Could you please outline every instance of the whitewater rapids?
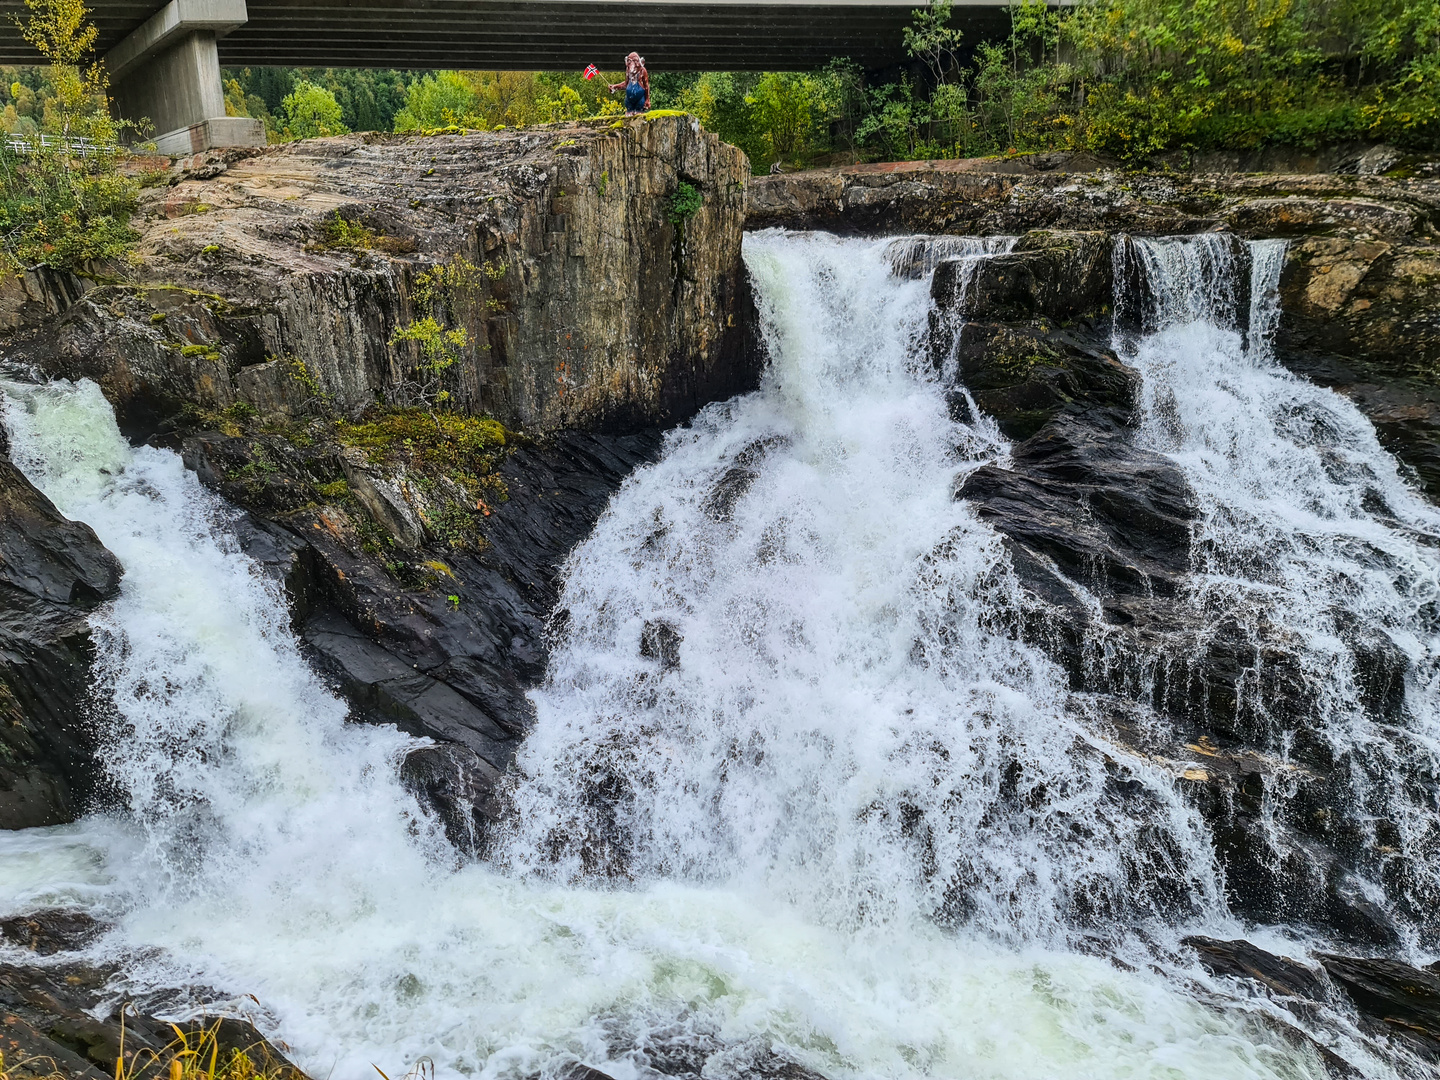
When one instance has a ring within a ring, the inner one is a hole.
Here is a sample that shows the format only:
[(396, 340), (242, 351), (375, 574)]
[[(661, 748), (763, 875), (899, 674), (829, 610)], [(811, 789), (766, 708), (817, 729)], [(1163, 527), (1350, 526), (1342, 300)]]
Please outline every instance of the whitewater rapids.
[[(1081, 902), (1119, 915), (1115, 949), (1139, 948), (1127, 933), (1236, 935), (1203, 824), (1164, 775), (1131, 766), (1148, 796), (1143, 817), (1106, 798), (1102, 765), (1066, 709), (1066, 680), (1044, 656), (1014, 640), (1002, 614), (1019, 600), (997, 536), (951, 494), (963, 473), (1008, 453), (992, 423), (958, 424), (923, 356), (930, 268), (896, 274), (894, 243), (768, 233), (746, 238), (773, 362), (760, 392), (712, 407), (668, 438), (663, 459), (631, 476), (567, 567), (558, 644), (507, 793), (515, 812), (492, 861), (460, 867), (395, 772), (412, 740), (389, 728), (354, 725), (300, 657), (281, 595), (229, 538), (227, 509), (168, 451), (128, 446), (94, 383), (6, 386), (14, 459), (68, 516), (88, 522), (127, 568), (120, 598), (95, 616), (102, 693), (114, 702), (104, 763), (124, 805), (71, 826), (0, 835), (0, 911), (74, 905), (114, 924), (90, 953), (124, 962), (133, 990), (194, 986), (194, 999), (245, 1005), (312, 1075), (354, 1080), (430, 1058), (442, 1076), (549, 1077), (577, 1059), (624, 1080), (683, 1070), (722, 1080), (777, 1054), (837, 1080), (855, 1078), (1324, 1077), (1317, 1055), (1275, 1035), (1262, 1000), (1210, 1007), (1204, 974), (1122, 965), (1085, 953), (1069, 914)], [(1179, 909), (1155, 909), (1144, 893), (1147, 874), (1181, 882)], [(1162, 868), (1126, 857), (1156, 829), (1174, 860)], [(996, 247), (977, 242), (945, 253), (977, 260)], [(1018, 761), (1027, 789), (1007, 790), (1009, 763)], [(1373, 1076), (1387, 1069), (1350, 1048)]]

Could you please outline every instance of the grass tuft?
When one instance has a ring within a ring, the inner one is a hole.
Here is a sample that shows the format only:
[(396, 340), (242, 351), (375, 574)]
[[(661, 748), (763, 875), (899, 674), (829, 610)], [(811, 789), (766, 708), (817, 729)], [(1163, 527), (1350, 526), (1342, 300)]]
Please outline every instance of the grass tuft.
[(123, 1043), (123, 1022), (121, 1050), (116, 1062), (115, 1080), (217, 1080), (308, 1080), (304, 1073), (289, 1063), (277, 1057), (263, 1040), (244, 1048), (222, 1046), (221, 1033), (222, 1020), (187, 1030), (175, 1024), (170, 1025), (176, 1037), (158, 1051), (145, 1048), (126, 1059)]

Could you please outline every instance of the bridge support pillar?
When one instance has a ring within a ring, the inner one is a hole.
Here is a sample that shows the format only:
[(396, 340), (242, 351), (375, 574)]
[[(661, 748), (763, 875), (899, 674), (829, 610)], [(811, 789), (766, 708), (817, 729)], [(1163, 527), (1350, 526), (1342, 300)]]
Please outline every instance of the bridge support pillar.
[(122, 118), (151, 122), (158, 152), (178, 157), (213, 148), (228, 146), (263, 146), (266, 138), (262, 121), (226, 116), (216, 42), (217, 38), (247, 21), (246, 0), (172, 0), (106, 55), (115, 102)]

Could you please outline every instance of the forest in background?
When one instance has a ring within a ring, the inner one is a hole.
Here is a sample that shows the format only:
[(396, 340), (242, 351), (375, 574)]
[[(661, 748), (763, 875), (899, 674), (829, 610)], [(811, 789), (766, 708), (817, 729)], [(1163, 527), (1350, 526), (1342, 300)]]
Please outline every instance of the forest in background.
[[(905, 40), (909, 62), (885, 73), (865, 72), (844, 57), (809, 72), (665, 72), (662, 57), (652, 58), (652, 105), (692, 112), (710, 129), (747, 152), (756, 171), (844, 160), (904, 160), (1081, 148), (1138, 162), (1161, 153), (1287, 145), (1310, 148), (1351, 140), (1386, 140), (1409, 150), (1440, 148), (1440, 0), (1082, 0), (1064, 8), (1049, 8), (1040, 0), (1019, 0), (1009, 8), (1010, 34), (999, 41), (972, 41), (952, 26), (949, 0), (917, 9)], [(272, 142), (361, 130), (491, 129), (620, 112), (603, 83), (622, 77), (613, 71), (587, 82), (580, 73), (271, 68), (224, 70), (227, 112), (262, 119)], [(0, 125), (13, 134), (54, 130), (55, 91), (45, 68), (9, 68), (0, 73)]]

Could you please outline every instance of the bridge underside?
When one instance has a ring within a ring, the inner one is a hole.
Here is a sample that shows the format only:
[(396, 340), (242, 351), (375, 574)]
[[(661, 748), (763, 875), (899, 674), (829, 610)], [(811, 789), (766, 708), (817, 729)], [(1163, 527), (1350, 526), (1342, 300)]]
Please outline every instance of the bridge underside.
[(581, 2), (492, 2), (488, 0), (449, 0), (445, 3), (324, 0), (250, 0), (250, 22), (221, 42), (222, 63), (241, 65), (268, 63), (303, 65), (582, 70), (590, 62), (608, 70), (620, 68), (628, 51), (638, 50), (656, 70), (808, 69), (822, 65), (834, 56), (849, 55), (870, 67), (891, 63), (903, 53), (902, 28), (910, 20), (907, 6), (830, 7), (817, 5)]
[[(868, 68), (884, 67), (904, 59), (902, 29), (921, 0), (874, 0), (812, 4), (770, 0), (712, 3), (677, 0), (615, 2), (611, 0), (249, 0), (247, 20), (218, 40), (219, 63), (229, 66), (303, 66), (563, 70), (594, 64), (616, 70), (626, 52), (638, 50), (654, 70), (801, 70), (819, 67), (835, 56), (849, 56)], [(164, 5), (156, 0), (89, 0), (93, 20), (99, 30), (98, 52), (105, 55)], [(965, 30), (967, 43), (995, 34), (1006, 17), (1000, 0), (956, 4), (954, 22)], [(39, 55), (23, 42), (10, 17), (28, 14), (20, 0), (0, 1), (0, 64), (40, 63)]]

